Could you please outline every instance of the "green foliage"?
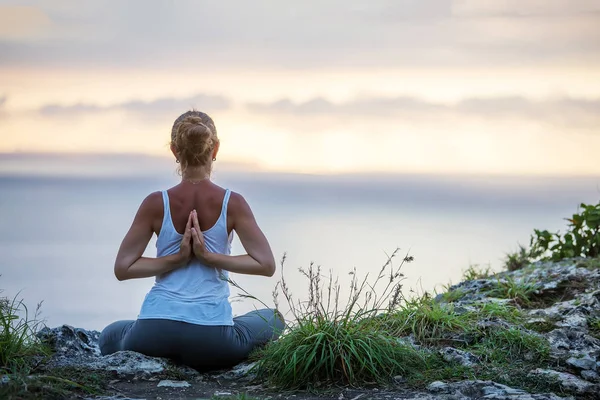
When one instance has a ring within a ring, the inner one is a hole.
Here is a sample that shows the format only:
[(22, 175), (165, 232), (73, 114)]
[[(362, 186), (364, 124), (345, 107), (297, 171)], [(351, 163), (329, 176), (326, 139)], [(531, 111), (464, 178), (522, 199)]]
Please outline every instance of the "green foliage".
[(25, 304), (15, 296), (12, 300), (5, 298), (0, 298), (0, 374), (17, 373), (27, 371), (32, 367), (34, 356), (43, 356), (49, 353), (48, 349), (40, 343), (39, 339), (35, 335), (41, 323), (38, 318), (41, 305), (39, 303), (33, 316), (31, 317)]
[(505, 266), (508, 271), (513, 271), (522, 269), (531, 263), (531, 256), (530, 252), (527, 248), (520, 244), (519, 243), (519, 248), (516, 252), (507, 254), (504, 262)]
[(600, 256), (600, 202), (596, 205), (589, 205), (582, 203), (580, 206), (581, 211), (566, 219), (568, 223), (568, 231), (564, 234), (560, 234), (560, 232), (552, 233), (546, 230), (535, 230), (530, 242), (531, 250), (531, 256), (537, 259), (557, 261), (567, 258), (580, 257), (587, 257), (592, 258)]
[(485, 268), (477, 264), (471, 264), (463, 273), (463, 280), (466, 281), (477, 280), (482, 279), (486, 279), (493, 275), (493, 272), (489, 264)]

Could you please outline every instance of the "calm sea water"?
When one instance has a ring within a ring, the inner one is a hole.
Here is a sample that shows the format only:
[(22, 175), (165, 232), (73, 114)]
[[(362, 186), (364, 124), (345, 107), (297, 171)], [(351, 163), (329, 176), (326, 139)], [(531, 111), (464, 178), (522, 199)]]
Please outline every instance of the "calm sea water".
[[(287, 252), (285, 275), (296, 297), (306, 298), (307, 283), (296, 270), (314, 262), (340, 276), (342, 283), (347, 282), (349, 270), (356, 267), (360, 274), (377, 271), (386, 260), (386, 254), (398, 247), (414, 256), (415, 261), (405, 267), (405, 287), (431, 290), (451, 281), (458, 282), (463, 270), (472, 263), (489, 264), (498, 271), (505, 253), (516, 249), (517, 242), (526, 243), (533, 228), (564, 229), (563, 218), (574, 212), (580, 202), (598, 202), (599, 195), (597, 178), (487, 178), (400, 176), (351, 176), (328, 177), (254, 174), (221, 174), (216, 182), (245, 194), (278, 259)], [(0, 286), (9, 297), (19, 293), (30, 307), (43, 300), (43, 315), (49, 326), (69, 324), (90, 329), (101, 329), (113, 320), (135, 318), (145, 294), (153, 283), (152, 279), (119, 282), (114, 278), (112, 268), (117, 249), (142, 199), (151, 192), (177, 183), (174, 177), (159, 178), (41, 177), (4, 174), (0, 179)], [(248, 291), (270, 304), (275, 278), (234, 276)], [(232, 304), (237, 315), (256, 306), (248, 301), (237, 301)], [(153, 256), (155, 242), (151, 241), (146, 253)], [(236, 238), (234, 253), (240, 253), (242, 249)]]

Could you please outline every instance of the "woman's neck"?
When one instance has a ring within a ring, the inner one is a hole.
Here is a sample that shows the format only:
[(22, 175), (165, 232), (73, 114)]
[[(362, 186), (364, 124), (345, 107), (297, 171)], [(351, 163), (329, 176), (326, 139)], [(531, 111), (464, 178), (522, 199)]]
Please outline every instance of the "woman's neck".
[(206, 167), (188, 167), (183, 171), (182, 176), (182, 180), (187, 182), (196, 183), (206, 180), (210, 179), (210, 169)]

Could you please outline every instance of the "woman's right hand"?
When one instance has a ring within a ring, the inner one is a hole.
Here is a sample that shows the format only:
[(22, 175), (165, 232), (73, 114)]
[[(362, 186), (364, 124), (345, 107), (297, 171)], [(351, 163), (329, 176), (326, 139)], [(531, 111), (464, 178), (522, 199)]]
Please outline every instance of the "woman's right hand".
[(189, 215), (185, 230), (181, 243), (179, 253), (178, 253), (180, 260), (182, 266), (187, 265), (190, 260), (191, 260), (192, 256), (192, 234), (191, 230), (192, 224), (192, 214)]

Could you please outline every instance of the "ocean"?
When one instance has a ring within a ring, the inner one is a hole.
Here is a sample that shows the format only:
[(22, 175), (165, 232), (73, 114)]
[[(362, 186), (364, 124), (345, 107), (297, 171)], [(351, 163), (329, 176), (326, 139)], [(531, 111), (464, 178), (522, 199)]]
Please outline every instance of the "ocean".
[[(404, 266), (405, 292), (441, 290), (443, 284), (459, 282), (463, 271), (472, 264), (488, 265), (495, 271), (502, 269), (505, 253), (517, 250), (517, 243), (527, 244), (534, 228), (556, 230), (566, 228), (563, 218), (571, 215), (581, 202), (598, 202), (600, 178), (501, 177), (393, 175), (374, 174), (329, 176), (239, 172), (228, 171), (215, 175), (215, 181), (244, 195), (253, 209), (257, 220), (270, 242), (277, 259), (286, 254), (285, 277), (296, 299), (306, 299), (308, 285), (297, 269), (313, 262), (340, 277), (343, 290), (347, 285), (350, 271), (355, 267), (360, 275), (375, 274), (397, 247), (413, 256), (415, 261)], [(120, 282), (113, 276), (113, 263), (119, 245), (140, 203), (147, 194), (177, 184), (175, 175), (145, 176), (119, 176), (12, 173), (5, 171), (0, 175), (0, 289), (9, 297), (20, 296), (31, 310), (42, 300), (42, 317), (51, 328), (63, 324), (99, 330), (114, 320), (135, 318), (145, 294), (154, 282), (151, 278)], [(273, 278), (232, 275), (246, 290), (270, 305), (274, 286), (281, 273), (280, 268)], [(232, 288), (233, 309), (237, 315), (261, 305), (235, 297), (239, 290)], [(243, 251), (236, 237), (233, 250), (237, 255)], [(153, 239), (145, 253), (151, 257), (155, 252)]]

